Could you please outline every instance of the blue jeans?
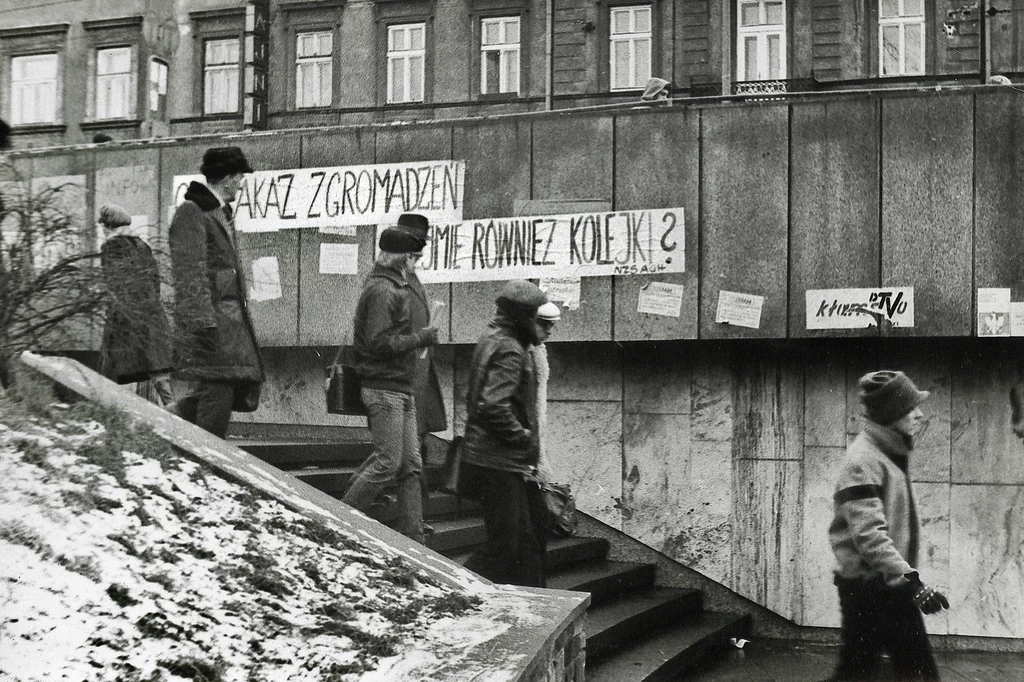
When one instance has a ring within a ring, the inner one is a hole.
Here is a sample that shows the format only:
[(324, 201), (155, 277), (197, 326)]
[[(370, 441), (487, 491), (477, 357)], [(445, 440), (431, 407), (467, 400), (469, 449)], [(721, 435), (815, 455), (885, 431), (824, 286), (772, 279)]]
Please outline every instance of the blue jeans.
[(398, 516), (395, 529), (418, 542), (423, 542), (422, 462), (416, 417), (415, 399), (412, 395), (388, 390), (363, 388), (361, 394), (367, 409), (368, 423), (373, 445), (372, 453), (359, 467), (342, 501), (366, 514), (383, 490), (398, 481)]

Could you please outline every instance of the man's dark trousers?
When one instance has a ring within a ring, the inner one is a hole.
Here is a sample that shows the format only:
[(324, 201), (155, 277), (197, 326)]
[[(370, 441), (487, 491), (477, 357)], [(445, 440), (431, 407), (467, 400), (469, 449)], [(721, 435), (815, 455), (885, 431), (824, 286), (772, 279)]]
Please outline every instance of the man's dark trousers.
[(174, 406), (173, 413), (222, 439), (226, 437), (230, 421), (234, 397), (234, 383), (201, 381), (192, 392), (179, 400)]
[(902, 682), (936, 681), (940, 679), (927, 637), (922, 615), (913, 602), (913, 596), (909, 588), (890, 588), (879, 579), (871, 581), (836, 578), (842, 616), (841, 631), (842, 644), (837, 669), (832, 679), (836, 682), (859, 682), (875, 680), (879, 672), (882, 652), (889, 652), (896, 681)]

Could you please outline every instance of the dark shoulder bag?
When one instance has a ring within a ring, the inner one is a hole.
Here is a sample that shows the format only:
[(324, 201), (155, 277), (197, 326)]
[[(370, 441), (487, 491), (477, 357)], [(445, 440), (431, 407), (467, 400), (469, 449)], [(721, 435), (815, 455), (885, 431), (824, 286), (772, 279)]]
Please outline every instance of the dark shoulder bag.
[(326, 404), (328, 413), (355, 416), (365, 416), (367, 411), (361, 396), (361, 379), (352, 364), (350, 353), (347, 346), (340, 346), (329, 369), (326, 391)]

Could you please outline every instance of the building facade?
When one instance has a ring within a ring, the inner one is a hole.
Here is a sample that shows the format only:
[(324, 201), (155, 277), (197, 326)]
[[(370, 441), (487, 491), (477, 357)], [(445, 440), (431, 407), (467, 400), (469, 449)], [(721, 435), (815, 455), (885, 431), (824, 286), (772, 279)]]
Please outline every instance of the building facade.
[(1008, 0), (982, 14), (986, 4), (955, 0), (73, 0), (0, 0), (0, 115), (13, 124), (17, 147), (87, 143), (100, 133), (116, 139), (472, 116), (636, 101), (651, 76), (668, 80), (675, 98), (816, 90), (978, 83), (995, 73), (1014, 77), (1024, 71), (1021, 28), (1024, 0)]

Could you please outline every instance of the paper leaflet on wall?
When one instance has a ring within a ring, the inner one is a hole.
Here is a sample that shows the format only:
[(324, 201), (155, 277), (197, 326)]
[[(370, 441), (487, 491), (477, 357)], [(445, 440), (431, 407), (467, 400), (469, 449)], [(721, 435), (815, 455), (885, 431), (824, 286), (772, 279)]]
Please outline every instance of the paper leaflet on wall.
[(853, 329), (884, 325), (895, 327), (914, 327), (914, 287), (881, 287), (814, 290), (806, 290), (806, 328), (810, 330), (821, 329)]

